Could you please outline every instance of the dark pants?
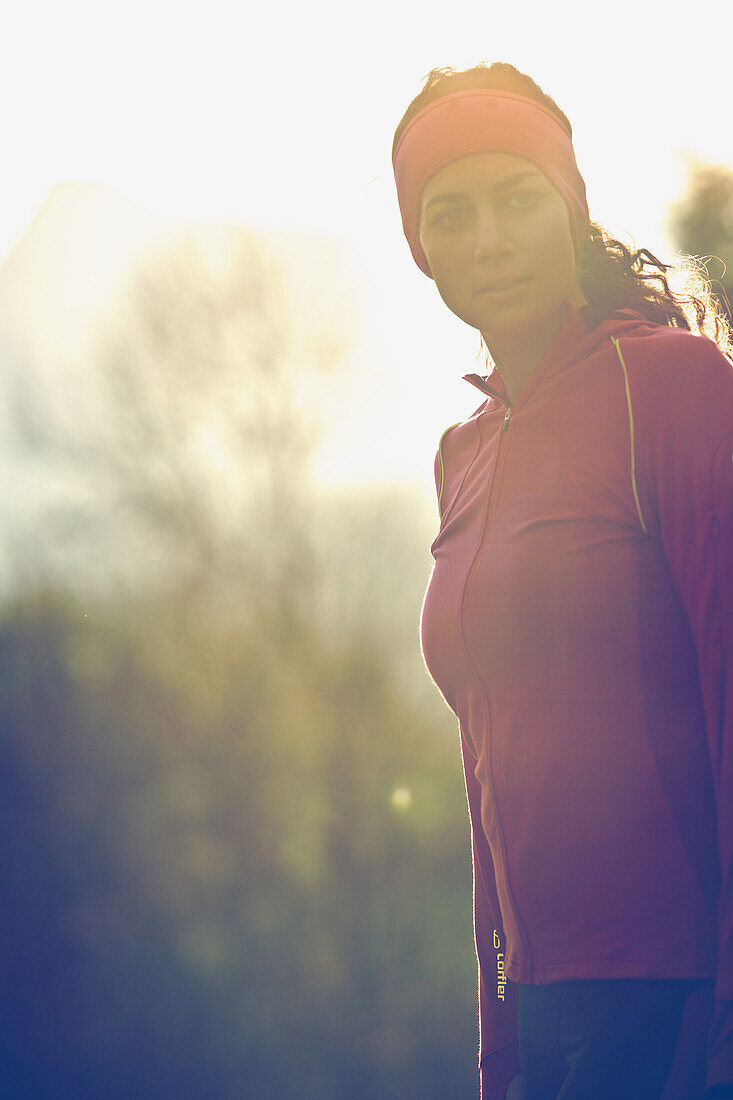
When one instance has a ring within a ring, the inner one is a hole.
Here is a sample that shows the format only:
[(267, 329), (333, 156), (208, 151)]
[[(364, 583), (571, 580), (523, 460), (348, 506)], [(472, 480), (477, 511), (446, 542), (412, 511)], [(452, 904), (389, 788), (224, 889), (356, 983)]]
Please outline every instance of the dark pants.
[[(524, 1100), (659, 1100), (669, 1077), (679, 1038), (686, 998), (704, 983), (690, 980), (605, 979), (564, 981), (535, 986), (519, 984), (519, 1049)], [(704, 1097), (706, 1057), (702, 1056), (695, 1080), (688, 1085), (690, 1100)]]

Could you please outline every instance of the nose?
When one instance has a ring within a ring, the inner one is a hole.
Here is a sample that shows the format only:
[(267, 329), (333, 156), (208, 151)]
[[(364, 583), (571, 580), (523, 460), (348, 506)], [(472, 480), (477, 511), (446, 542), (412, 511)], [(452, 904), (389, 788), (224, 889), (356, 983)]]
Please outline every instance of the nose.
[(498, 255), (503, 255), (512, 250), (513, 246), (511, 239), (507, 236), (506, 229), (501, 218), (493, 206), (487, 203), (480, 203), (475, 223), (474, 258), (476, 262), (488, 259), (493, 259)]

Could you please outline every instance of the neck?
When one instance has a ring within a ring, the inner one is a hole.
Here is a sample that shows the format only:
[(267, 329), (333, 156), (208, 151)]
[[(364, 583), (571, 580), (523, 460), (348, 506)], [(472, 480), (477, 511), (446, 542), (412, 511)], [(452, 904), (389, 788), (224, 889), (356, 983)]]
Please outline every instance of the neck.
[(562, 308), (535, 328), (521, 331), (482, 333), (483, 338), (505, 386), (510, 403), (515, 403), (530, 377), (559, 332), (564, 319), (564, 313)]

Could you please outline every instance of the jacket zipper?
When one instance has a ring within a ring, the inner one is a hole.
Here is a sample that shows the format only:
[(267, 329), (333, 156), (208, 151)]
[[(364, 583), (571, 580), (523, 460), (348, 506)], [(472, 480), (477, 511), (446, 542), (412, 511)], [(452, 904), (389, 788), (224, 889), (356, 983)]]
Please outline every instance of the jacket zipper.
[[(482, 679), (471, 656), (464, 616), (464, 610), (468, 605), (468, 597), (473, 576), (483, 548), (491, 514), (495, 488), (497, 484), (497, 475), (503, 463), (503, 434), (508, 428), (514, 405), (509, 404), (503, 420), (493, 470), (491, 476), (480, 540), (468, 573), (462, 598), (460, 619), (466, 653), (484, 697), (484, 711), (490, 738), (492, 733), (489, 721), (488, 695)], [(507, 885), (516, 924), (520, 932), (529, 962), (531, 979), (535, 978), (533, 956), (528, 935), (521, 919), (510, 880), (505, 837), (494, 782), (493, 766), (489, 766), (489, 773), (491, 780), (491, 794), (493, 798), (504, 864)], [(489, 746), (489, 756), (491, 761), (492, 739)]]

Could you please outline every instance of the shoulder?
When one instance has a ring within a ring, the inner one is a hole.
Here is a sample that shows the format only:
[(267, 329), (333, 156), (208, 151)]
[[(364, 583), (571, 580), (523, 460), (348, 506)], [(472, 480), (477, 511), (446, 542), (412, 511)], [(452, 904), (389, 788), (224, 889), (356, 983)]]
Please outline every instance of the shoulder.
[(486, 408), (489, 402), (485, 401), (466, 419), (449, 426), (441, 434), (435, 456), (434, 471), (436, 490), (440, 504), (446, 484), (451, 473), (462, 468), (467, 458), (472, 457), (476, 447), (477, 436), (476, 419)]
[(721, 477), (728, 479), (731, 471), (730, 454), (733, 437), (733, 364), (708, 337), (661, 327), (651, 335), (619, 340), (619, 357), (624, 359), (627, 378), (630, 421), (637, 465), (646, 483), (656, 485), (659, 494), (674, 497), (686, 486), (695, 485), (700, 499), (712, 500)]
[(443, 454), (454, 451), (459, 448), (469, 440), (474, 440), (476, 436), (476, 420), (489, 406), (491, 400), (487, 399), (465, 419), (455, 423), (444, 429), (439, 439), (436, 455), (436, 460)]
[(617, 351), (626, 375), (629, 397), (642, 437), (648, 433), (651, 438), (668, 436), (666, 446), (672, 445), (675, 437), (688, 435), (719, 439), (733, 428), (733, 365), (711, 338), (660, 326), (647, 335), (618, 339)]
[(733, 363), (721, 351), (714, 341), (708, 337), (660, 325), (642, 335), (626, 337), (622, 335), (613, 341), (627, 365), (630, 379), (642, 387), (657, 386), (666, 387), (720, 386), (724, 392), (733, 385)]
[[(444, 461), (446, 451), (455, 439), (461, 438), (465, 433), (465, 429), (469, 421), (460, 421), (445, 428), (440, 435), (435, 456), (436, 467), (439, 462)], [(464, 432), (460, 431), (464, 428)]]
[(439, 439), (434, 461), (434, 472), (436, 491), (438, 497), (439, 509), (441, 504), (446, 475), (446, 460), (447, 440), (455, 434), (456, 430), (464, 427), (467, 422), (458, 422), (444, 429)]

